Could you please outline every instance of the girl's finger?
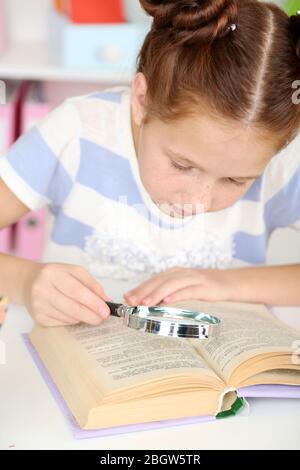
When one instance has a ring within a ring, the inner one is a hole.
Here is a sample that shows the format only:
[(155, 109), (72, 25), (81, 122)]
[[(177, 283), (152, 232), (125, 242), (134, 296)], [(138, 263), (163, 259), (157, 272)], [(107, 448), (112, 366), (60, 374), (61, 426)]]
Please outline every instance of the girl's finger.
[(141, 300), (150, 295), (152, 291), (159, 287), (166, 279), (171, 279), (176, 278), (184, 275), (185, 271), (184, 269), (174, 269), (173, 271), (169, 272), (166, 271), (158, 274), (145, 281), (135, 288), (123, 295), (131, 304), (137, 304), (141, 302)]
[(183, 276), (182, 275), (175, 278), (171, 278), (160, 284), (154, 290), (147, 294), (147, 296), (142, 299), (141, 303), (145, 305), (155, 305), (177, 291), (185, 288), (190, 286), (199, 285), (199, 279), (195, 276), (187, 275)]
[(206, 301), (213, 301), (218, 299), (214, 297), (208, 287), (203, 285), (198, 284), (196, 285), (191, 285), (185, 288), (176, 291), (166, 297), (162, 301), (163, 304), (167, 304), (172, 303), (179, 301), (194, 299)]
[(37, 317), (37, 320), (38, 324), (44, 327), (53, 327), (66, 326), (65, 323), (62, 322), (49, 317)]
[(58, 271), (56, 277), (52, 281), (55, 288), (65, 296), (86, 308), (85, 312), (90, 311), (90, 313), (94, 313), (97, 317), (101, 316), (102, 319), (107, 317), (110, 312), (109, 308), (101, 297), (97, 295), (91, 290), (74, 277), (63, 271)]
[(36, 317), (37, 322), (43, 326), (63, 326), (74, 325), (80, 322), (73, 318), (71, 318), (49, 304), (42, 309)]
[(105, 300), (111, 301), (112, 299), (104, 293), (103, 287), (101, 285), (87, 270), (80, 266), (75, 266), (69, 265), (69, 270), (70, 274), (78, 280), (95, 294)]
[(166, 273), (180, 271), (184, 270), (186, 268), (178, 267), (180, 266), (177, 266), (170, 268), (164, 271), (164, 273)]
[(109, 315), (100, 315), (100, 312), (96, 313), (88, 308), (84, 305), (70, 298), (62, 293), (57, 289), (53, 288), (49, 293), (49, 302), (53, 308), (61, 312), (71, 320), (77, 322), (83, 322), (92, 325), (99, 325)]

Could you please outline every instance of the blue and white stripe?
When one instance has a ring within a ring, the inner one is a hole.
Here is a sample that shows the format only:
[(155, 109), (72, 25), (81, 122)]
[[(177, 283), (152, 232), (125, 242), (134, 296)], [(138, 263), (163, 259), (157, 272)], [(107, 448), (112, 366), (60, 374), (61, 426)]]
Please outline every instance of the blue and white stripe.
[[(69, 99), (53, 111), (35, 127), (17, 141), (0, 161), (0, 175), (12, 191), (32, 210), (48, 205), (53, 216), (53, 229), (46, 248), (44, 259), (85, 264), (93, 254), (90, 247), (97, 246), (93, 261), (98, 260), (97, 273), (118, 277), (120, 273), (116, 265), (113, 270), (109, 263), (114, 257), (107, 252), (107, 245), (118, 254), (123, 271), (130, 251), (132, 259), (151, 260), (151, 270), (159, 270), (166, 258), (166, 246), (162, 247), (150, 235), (150, 225), (156, 233), (165, 234), (167, 229), (166, 217), (160, 218), (154, 208), (145, 206), (145, 199), (133, 170), (132, 158), (134, 159), (130, 121), (130, 89), (126, 87), (116, 87), (107, 90)], [(192, 221), (176, 222), (170, 232), (168, 263), (174, 256), (174, 261), (201, 266), (224, 267), (265, 263), (269, 237), (276, 228), (290, 226), (300, 227), (300, 139), (298, 135), (291, 144), (273, 158), (261, 176), (257, 178), (242, 199), (226, 210), (197, 216), (198, 226)], [(178, 241), (178, 236), (183, 229), (187, 241), (185, 253)], [(124, 225), (121, 232), (115, 228), (118, 221)], [(202, 259), (200, 251), (205, 251), (205, 247), (211, 247)], [(195, 236), (195, 230), (199, 230), (199, 244)], [(126, 251), (123, 256), (120, 246)], [(109, 218), (103, 209), (109, 212)], [(87, 245), (90, 250), (87, 257)]]

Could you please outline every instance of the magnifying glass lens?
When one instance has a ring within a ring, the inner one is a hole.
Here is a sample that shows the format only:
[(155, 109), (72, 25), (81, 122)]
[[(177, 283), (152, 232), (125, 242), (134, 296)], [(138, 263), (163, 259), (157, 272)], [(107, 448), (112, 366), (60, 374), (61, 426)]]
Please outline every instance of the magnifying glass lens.
[(139, 305), (135, 307), (131, 307), (121, 304), (107, 303), (113, 315), (123, 317), (125, 324), (129, 327), (142, 331), (164, 336), (183, 338), (189, 338), (208, 339), (209, 337), (216, 336), (218, 332), (220, 321), (218, 318), (203, 312), (189, 310), (184, 308), (168, 307), (163, 305), (150, 307)]

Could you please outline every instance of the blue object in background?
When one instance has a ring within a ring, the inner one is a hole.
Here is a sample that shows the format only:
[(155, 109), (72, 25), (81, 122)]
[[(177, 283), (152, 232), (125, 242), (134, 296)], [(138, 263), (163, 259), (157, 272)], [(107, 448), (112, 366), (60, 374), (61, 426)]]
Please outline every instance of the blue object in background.
[(97, 70), (108, 73), (132, 74), (135, 70), (136, 57), (150, 27), (149, 23), (138, 22), (134, 23), (103, 24), (89, 25), (80, 25), (72, 23), (62, 15), (52, 12), (50, 19), (50, 40), (52, 48), (62, 65), (69, 68), (83, 68)]

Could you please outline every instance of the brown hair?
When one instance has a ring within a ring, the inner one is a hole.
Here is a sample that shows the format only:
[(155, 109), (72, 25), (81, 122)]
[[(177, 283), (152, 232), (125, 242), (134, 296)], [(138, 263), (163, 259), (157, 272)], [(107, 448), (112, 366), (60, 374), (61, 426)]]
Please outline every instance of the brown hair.
[(300, 109), (292, 100), (293, 89), (291, 84), (300, 78), (299, 41), (300, 29), (299, 16), (290, 18), (276, 5), (255, 0), (139, 0), (142, 6), (148, 14), (153, 17), (152, 27), (145, 39), (137, 60), (137, 72), (142, 72), (147, 80), (146, 115), (144, 122), (148, 122), (155, 117), (167, 123), (204, 110), (222, 119), (253, 126), (265, 136), (270, 136), (275, 143), (278, 151), (298, 134), (300, 122)]

